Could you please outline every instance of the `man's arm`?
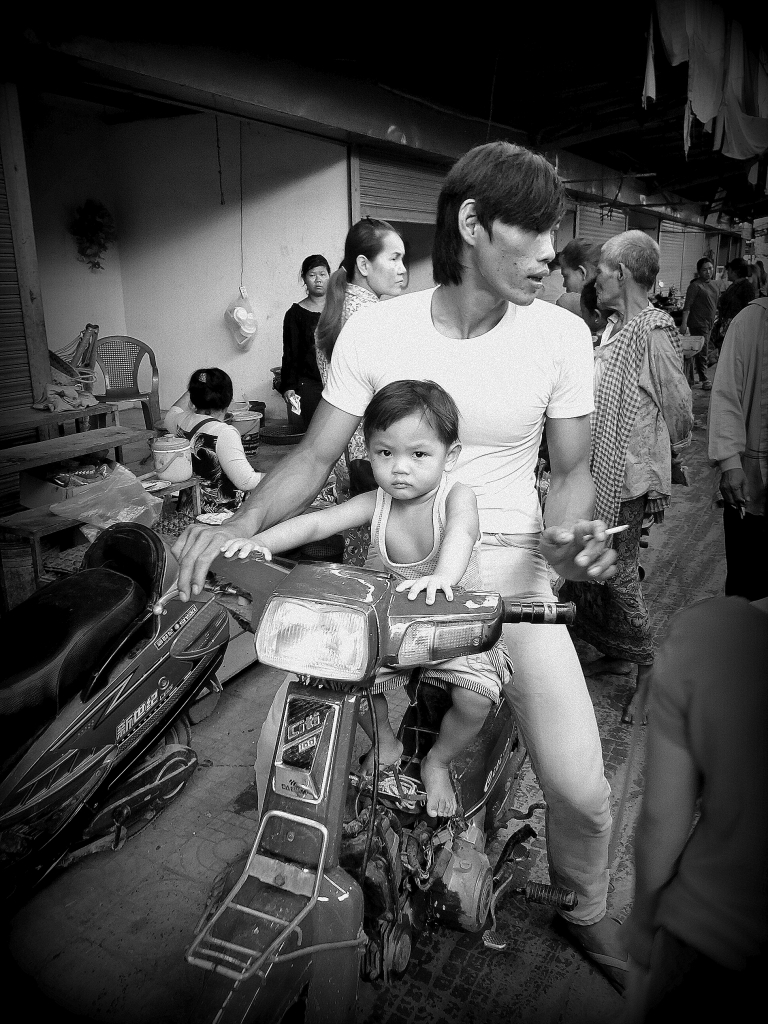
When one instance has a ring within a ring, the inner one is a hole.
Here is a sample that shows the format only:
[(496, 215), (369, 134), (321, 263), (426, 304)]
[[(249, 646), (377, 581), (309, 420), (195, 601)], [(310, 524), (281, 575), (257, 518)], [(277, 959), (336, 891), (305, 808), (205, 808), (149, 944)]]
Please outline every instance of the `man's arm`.
[(589, 415), (572, 418), (547, 418), (546, 429), (551, 473), (550, 486), (546, 503), (546, 526), (541, 539), (541, 551), (559, 575), (572, 580), (607, 579), (614, 574), (615, 551), (605, 548), (604, 524), (593, 520), (595, 493), (589, 467), (591, 436)]
[(722, 496), (728, 504), (738, 507), (746, 505), (749, 498), (746, 478), (741, 460), (746, 447), (746, 421), (743, 403), (745, 383), (744, 346), (747, 340), (747, 329), (756, 313), (750, 306), (748, 310), (739, 313), (730, 324), (723, 343), (713, 384), (708, 414), (708, 453), (710, 460), (717, 463), (722, 474), (720, 489)]
[(235, 515), (220, 527), (191, 526), (181, 535), (172, 549), (180, 564), (178, 587), (183, 600), (201, 592), (208, 569), (224, 544), (238, 537), (250, 537), (261, 530), (298, 513), (308, 506), (320, 491), (336, 461), (343, 451), (360, 419), (336, 408), (321, 399), (306, 435), (299, 445), (264, 478)]

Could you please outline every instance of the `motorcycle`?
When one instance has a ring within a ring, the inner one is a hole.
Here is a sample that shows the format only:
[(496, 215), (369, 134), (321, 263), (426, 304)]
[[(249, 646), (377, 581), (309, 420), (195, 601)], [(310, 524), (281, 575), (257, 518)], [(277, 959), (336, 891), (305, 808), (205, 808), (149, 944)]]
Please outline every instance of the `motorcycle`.
[[(512, 809), (516, 783), (526, 754), (507, 692), (490, 712), (476, 741), (451, 764), (458, 809), (451, 819), (428, 818), (419, 766), (434, 741), (451, 696), (422, 678), (423, 666), (492, 647), (505, 622), (571, 622), (574, 606), (544, 601), (519, 601), (488, 593), (456, 592), (452, 602), (438, 594), (433, 605), (408, 600), (388, 573), (348, 566), (262, 562), (253, 554), (246, 561), (218, 559), (211, 568), (248, 592), (264, 570), (281, 580), (269, 598), (254, 602), (257, 659), (298, 676), (289, 686), (256, 840), (241, 874), (235, 867), (218, 881), (186, 957), (188, 962), (214, 973), (205, 991), (215, 1023), (280, 1021), (289, 1010), (309, 1022), (353, 1022), (359, 977), (387, 980), (406, 971), (415, 938), (429, 921), (478, 933), (491, 913), (492, 925), (482, 938), (489, 949), (505, 948), (495, 928), (495, 905), (510, 888), (530, 899), (570, 910), (577, 904), (574, 892), (525, 880), (526, 840), (536, 835), (530, 825), (521, 826), (507, 841), (493, 870), (487, 844), (514, 818), (530, 818), (538, 803), (521, 812)], [(404, 747), (397, 783), (379, 784), (377, 721), (365, 696), (380, 665), (408, 668), (410, 703), (397, 733)], [(374, 756), (372, 776), (351, 769), (358, 715), (370, 715)]]
[(3, 895), (8, 908), (57, 866), (63, 867), (89, 852), (121, 846), (181, 791), (197, 766), (186, 711), (197, 698), (220, 690), (215, 676), (228, 644), (229, 625), (226, 611), (209, 595), (183, 604), (175, 587), (179, 567), (161, 537), (139, 524), (118, 524), (104, 531), (87, 550), (81, 572), (47, 585), (0, 620), (0, 639), (6, 670), (0, 693), (0, 863)]

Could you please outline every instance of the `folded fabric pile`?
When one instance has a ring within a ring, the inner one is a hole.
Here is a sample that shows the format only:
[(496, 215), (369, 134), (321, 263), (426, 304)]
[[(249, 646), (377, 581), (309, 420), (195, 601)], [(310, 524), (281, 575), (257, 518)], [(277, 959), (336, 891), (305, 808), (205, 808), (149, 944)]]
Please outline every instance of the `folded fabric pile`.
[(97, 404), (97, 399), (90, 393), (80, 390), (74, 386), (65, 386), (58, 384), (46, 384), (44, 394), (41, 400), (33, 404), (32, 408), (44, 411), (55, 412), (88, 407)]

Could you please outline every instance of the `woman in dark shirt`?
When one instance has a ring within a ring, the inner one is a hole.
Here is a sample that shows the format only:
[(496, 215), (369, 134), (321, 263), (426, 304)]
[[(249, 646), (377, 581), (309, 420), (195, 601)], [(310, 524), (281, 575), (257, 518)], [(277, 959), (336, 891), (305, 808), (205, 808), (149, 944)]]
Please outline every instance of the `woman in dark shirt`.
[(726, 264), (726, 269), (730, 285), (721, 295), (718, 307), (718, 317), (721, 323), (720, 338), (723, 339), (731, 320), (756, 297), (754, 289), (749, 276), (749, 266), (744, 258), (738, 257)]
[(705, 339), (702, 348), (694, 357), (694, 368), (699, 382), (704, 390), (711, 390), (712, 385), (706, 375), (709, 352), (709, 338), (717, 307), (719, 291), (714, 282), (714, 266), (710, 257), (702, 257), (697, 263), (697, 276), (692, 280), (687, 289), (680, 328), (680, 334), (684, 335), (688, 334), (701, 336)]
[(296, 413), (297, 403), (304, 428), (307, 428), (321, 397), (322, 384), (315, 355), (315, 330), (324, 307), (330, 272), (330, 267), (324, 256), (315, 254), (307, 257), (303, 262), (300, 276), (307, 290), (307, 297), (299, 303), (294, 303), (285, 315), (283, 325), (283, 353), (280, 389), (289, 411)]

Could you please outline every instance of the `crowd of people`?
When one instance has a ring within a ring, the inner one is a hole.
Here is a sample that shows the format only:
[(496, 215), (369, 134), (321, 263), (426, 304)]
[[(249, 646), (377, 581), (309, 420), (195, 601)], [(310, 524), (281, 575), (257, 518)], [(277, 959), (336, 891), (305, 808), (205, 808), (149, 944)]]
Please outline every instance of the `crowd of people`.
[[(351, 227), (338, 271), (320, 254), (305, 258), (300, 274), (308, 295), (285, 315), (281, 388), (287, 404), (305, 420), (306, 435), (221, 526), (189, 528), (176, 544), (182, 598), (199, 593), (214, 557), (278, 552), (340, 531), (367, 530), (366, 540), (346, 557), (393, 573), (415, 601), (462, 586), (552, 600), (552, 579), (579, 610), (573, 632), (610, 661), (636, 666), (636, 695), (650, 691), (648, 785), (636, 842), (637, 895), (630, 923), (623, 927), (606, 912), (609, 885), (610, 797), (595, 714), (571, 634), (566, 627), (504, 626), (503, 643), (481, 662), (442, 666), (452, 705), (424, 771), (428, 816), (445, 817), (456, 809), (448, 765), (473, 738), (515, 667), (509, 693), (546, 801), (550, 879), (578, 893), (577, 907), (560, 913), (560, 929), (621, 992), (632, 978), (635, 1020), (660, 1021), (698, 986), (714, 1006), (733, 985), (751, 993), (766, 952), (765, 812), (752, 816), (753, 800), (765, 808), (765, 600), (765, 572), (768, 298), (757, 295), (744, 260), (728, 263), (731, 287), (720, 295), (711, 258), (703, 257), (687, 293), (679, 332), (671, 315), (648, 300), (659, 270), (659, 246), (643, 231), (626, 231), (599, 247), (576, 238), (558, 255), (567, 292), (556, 304), (537, 300), (555, 255), (551, 238), (564, 210), (565, 187), (545, 157), (499, 141), (471, 150), (450, 170), (439, 197), (433, 254), (434, 289), (401, 295), (407, 282), (404, 241), (390, 223), (366, 219)], [(661, 521), (672, 497), (673, 454), (690, 442), (694, 415), (679, 334), (700, 333), (706, 340), (696, 366), (700, 382), (709, 385), (709, 340), (717, 322), (725, 327), (711, 395), (708, 453), (722, 473), (729, 596), (678, 613), (657, 652), (641, 582), (639, 555), (644, 527)], [(197, 390), (221, 371), (203, 370), (170, 414), (175, 429), (214, 435), (226, 474), (219, 413), (226, 398)], [(388, 722), (385, 692), (401, 681), (395, 672), (377, 682), (374, 704), (382, 740), (382, 766), (396, 769), (402, 749)], [(258, 743), (257, 780), (264, 794), (288, 684), (277, 693)], [(320, 513), (298, 516), (336, 468), (347, 477), (346, 499)], [(544, 514), (533, 482), (544, 430), (550, 478)], [(765, 274), (757, 264), (756, 288), (765, 290)], [(619, 526), (613, 546), (605, 530)], [(696, 800), (704, 810), (694, 828)]]

